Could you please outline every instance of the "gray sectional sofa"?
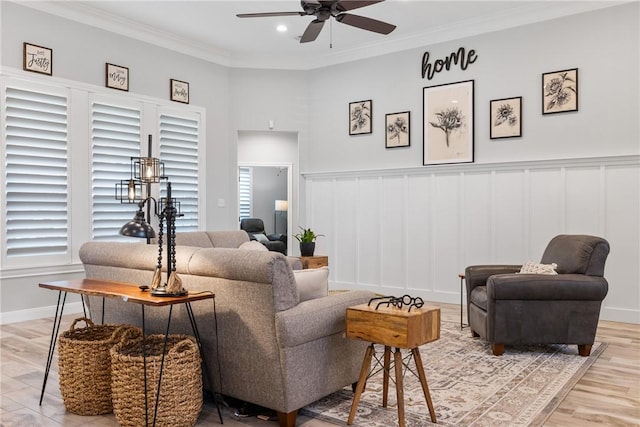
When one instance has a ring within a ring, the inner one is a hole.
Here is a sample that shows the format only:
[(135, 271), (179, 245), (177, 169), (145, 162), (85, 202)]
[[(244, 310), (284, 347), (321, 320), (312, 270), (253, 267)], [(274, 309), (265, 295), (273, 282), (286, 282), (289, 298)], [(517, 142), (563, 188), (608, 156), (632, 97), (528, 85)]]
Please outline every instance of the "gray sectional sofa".
[[(213, 291), (216, 299), (192, 303), (203, 345), (203, 351), (213, 378), (213, 391), (277, 411), (281, 426), (294, 427), (298, 409), (357, 381), (366, 343), (344, 337), (346, 307), (369, 301), (373, 293), (366, 291), (348, 291), (300, 302), (293, 269), (301, 268), (299, 259), (273, 252), (238, 249), (249, 240), (244, 230), (232, 231), (179, 233), (176, 237), (177, 272), (189, 292)], [(150, 283), (157, 258), (157, 246), (141, 243), (86, 242), (79, 251), (87, 277), (131, 283), (133, 287)], [(141, 306), (114, 299), (104, 301), (104, 322), (141, 324)], [(168, 307), (152, 308), (146, 307), (145, 322), (148, 331), (157, 333), (165, 330)], [(171, 333), (190, 333), (191, 329), (184, 306), (177, 306), (173, 309)], [(103, 300), (89, 296), (88, 301), (91, 317), (101, 320)], [(204, 378), (206, 388), (212, 388), (209, 379)]]

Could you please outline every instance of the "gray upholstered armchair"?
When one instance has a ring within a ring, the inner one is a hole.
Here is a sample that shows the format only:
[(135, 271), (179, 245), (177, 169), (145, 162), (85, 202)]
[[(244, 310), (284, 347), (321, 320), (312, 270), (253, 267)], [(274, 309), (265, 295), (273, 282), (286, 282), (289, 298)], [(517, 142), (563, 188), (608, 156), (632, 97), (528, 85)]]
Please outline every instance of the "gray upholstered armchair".
[(472, 334), (486, 339), (491, 345), (494, 355), (502, 355), (505, 345), (528, 344), (550, 344), (554, 343), (577, 344), (580, 356), (588, 356), (594, 343), (601, 305), (608, 291), (608, 283), (603, 276), (606, 259), (610, 249), (607, 241), (601, 238), (587, 235), (560, 235), (553, 238), (548, 245), (541, 260), (542, 264), (557, 264), (557, 275), (541, 274), (520, 274), (521, 265), (479, 265), (467, 267), (465, 271), (469, 322)]

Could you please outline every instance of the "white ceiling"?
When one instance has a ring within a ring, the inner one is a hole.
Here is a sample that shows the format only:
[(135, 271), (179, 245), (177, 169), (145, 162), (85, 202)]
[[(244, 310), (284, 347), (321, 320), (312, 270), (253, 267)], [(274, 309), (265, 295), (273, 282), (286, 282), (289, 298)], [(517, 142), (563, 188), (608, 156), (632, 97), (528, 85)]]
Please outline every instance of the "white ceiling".
[[(232, 1), (208, 0), (160, 1), (156, 0), (64, 1), (18, 1), (22, 4), (158, 45), (231, 67), (310, 69), (407, 49), (422, 47), (441, 42), (615, 5), (624, 2), (600, 1), (531, 1), (521, 0), (499, 1), (471, 1), (391, 0), (354, 10), (349, 12), (395, 24), (398, 28), (386, 36), (341, 24), (332, 19), (324, 28), (315, 42), (300, 44), (297, 40), (314, 17), (300, 16), (237, 19), (236, 13), (275, 12), (293, 12), (302, 10), (299, 0), (263, 1), (238, 0)], [(287, 33), (278, 33), (275, 28), (279, 23), (288, 26)]]

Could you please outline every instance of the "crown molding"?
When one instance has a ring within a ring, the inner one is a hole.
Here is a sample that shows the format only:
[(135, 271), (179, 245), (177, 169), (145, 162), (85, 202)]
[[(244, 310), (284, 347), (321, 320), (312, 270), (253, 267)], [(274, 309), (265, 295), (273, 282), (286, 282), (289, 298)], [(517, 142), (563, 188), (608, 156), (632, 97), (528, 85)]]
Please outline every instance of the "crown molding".
[(70, 1), (26, 1), (18, 4), (47, 13), (131, 38), (145, 42), (220, 65), (231, 66), (230, 53), (222, 49), (190, 39), (181, 37), (171, 33), (165, 32), (139, 22), (113, 15), (89, 6), (82, 2)]
[(398, 39), (381, 41), (352, 49), (330, 52), (310, 58), (299, 55), (283, 55), (277, 56), (270, 54), (243, 56), (190, 39), (177, 36), (171, 33), (160, 31), (152, 27), (98, 10), (82, 2), (66, 1), (36, 1), (20, 2), (20, 4), (48, 13), (172, 50), (217, 64), (234, 68), (310, 70), (428, 46), (435, 44), (521, 26), (634, 2), (630, 0), (616, 1), (549, 1), (527, 2), (518, 8), (506, 10), (502, 13), (494, 13), (451, 25), (446, 24)]

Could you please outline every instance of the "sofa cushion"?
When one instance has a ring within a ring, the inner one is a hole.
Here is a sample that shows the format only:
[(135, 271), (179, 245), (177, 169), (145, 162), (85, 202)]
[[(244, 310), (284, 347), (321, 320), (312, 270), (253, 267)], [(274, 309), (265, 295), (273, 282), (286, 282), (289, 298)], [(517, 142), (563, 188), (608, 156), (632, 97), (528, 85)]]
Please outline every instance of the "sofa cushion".
[(241, 244), (250, 240), (246, 232), (242, 230), (223, 230), (221, 231), (208, 231), (206, 232), (215, 248), (238, 248)]
[(295, 270), (293, 271), (299, 296), (300, 302), (306, 301), (312, 299), (323, 297), (328, 295), (328, 279), (329, 271), (328, 267), (322, 267), (314, 269)]
[(176, 233), (175, 238), (176, 245), (185, 246), (199, 247), (204, 248), (210, 248), (214, 246), (209, 236), (206, 232), (200, 231), (192, 231), (190, 232), (184, 232)]
[(268, 251), (268, 249), (262, 244), (256, 241), (249, 241), (249, 242), (242, 243), (238, 249), (243, 250)]

